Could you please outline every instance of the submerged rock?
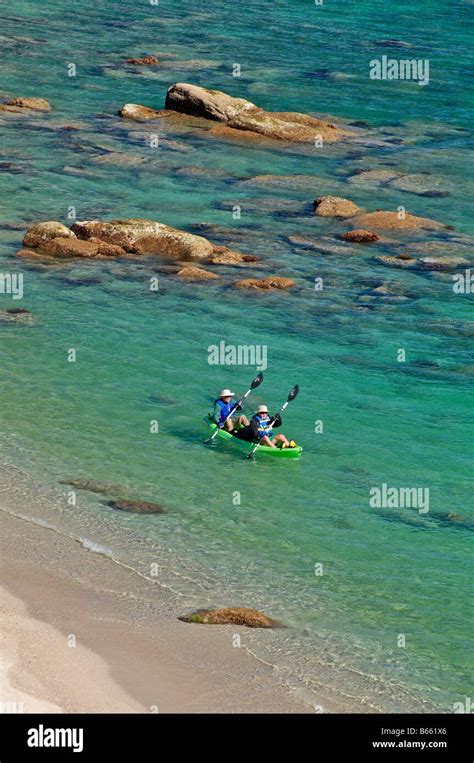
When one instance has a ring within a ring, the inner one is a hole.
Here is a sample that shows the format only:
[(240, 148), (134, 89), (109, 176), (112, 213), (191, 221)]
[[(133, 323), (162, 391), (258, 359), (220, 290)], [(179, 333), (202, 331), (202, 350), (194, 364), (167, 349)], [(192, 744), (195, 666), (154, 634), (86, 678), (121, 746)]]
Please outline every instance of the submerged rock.
[(33, 315), (27, 310), (23, 308), (11, 308), (6, 310), (0, 310), (0, 323), (13, 323), (26, 325), (30, 325), (34, 323), (35, 319)]
[(159, 504), (151, 502), (139, 501), (124, 499), (119, 499), (115, 500), (107, 501), (106, 505), (114, 509), (133, 513), (146, 514), (159, 514), (166, 513), (167, 510)]
[(436, 230), (445, 227), (442, 223), (426, 218), (412, 215), (406, 212), (402, 218), (398, 212), (377, 210), (373, 212), (360, 214), (353, 217), (349, 222), (358, 228), (397, 230), (420, 230), (425, 229)]
[(324, 217), (352, 217), (362, 210), (357, 205), (351, 201), (341, 197), (331, 196), (323, 196), (318, 198), (314, 202), (314, 210), (316, 215)]
[(94, 480), (80, 479), (73, 479), (71, 480), (60, 480), (58, 484), (68, 485), (77, 489), (104, 495), (121, 495), (124, 491), (123, 487), (111, 484), (99, 482)]
[(317, 180), (314, 176), (301, 174), (285, 175), (277, 175), (270, 174), (266, 175), (258, 175), (240, 181), (239, 185), (244, 187), (251, 186), (277, 188), (287, 189), (306, 190), (312, 185), (316, 184)]
[(291, 288), (295, 286), (295, 282), (293, 279), (276, 276), (269, 276), (259, 279), (243, 279), (235, 282), (234, 287), (242, 289), (271, 290), (279, 290)]
[(183, 616), (179, 618), (182, 622), (193, 623), (242, 626), (254, 628), (277, 628), (286, 627), (279, 622), (256, 610), (242, 607), (232, 607), (214, 610), (201, 609), (189, 615)]
[[(222, 123), (218, 123), (205, 134), (216, 138), (237, 141), (241, 143), (244, 141), (251, 143), (263, 143), (268, 146), (273, 140), (256, 132), (241, 130)], [(272, 142), (276, 145), (278, 142), (275, 138)]]
[(380, 237), (375, 232), (362, 229), (357, 229), (347, 232), (340, 237), (346, 241), (365, 244), (368, 243), (373, 243), (379, 240)]
[(201, 268), (190, 266), (188, 266), (181, 269), (177, 272), (177, 276), (182, 279), (188, 281), (201, 281), (218, 279), (220, 277), (216, 274), (205, 270)]
[(459, 256), (429, 256), (427, 257), (423, 257), (418, 260), (418, 263), (420, 267), (427, 270), (442, 271), (455, 269), (459, 267), (466, 267), (470, 265), (470, 260)]
[(393, 171), (381, 169), (373, 170), (363, 170), (363, 169), (348, 178), (348, 182), (353, 185), (372, 185), (376, 186), (387, 183), (396, 179), (399, 175), (399, 173)]
[(293, 142), (314, 142), (317, 136), (321, 136), (325, 142), (333, 142), (342, 139), (349, 133), (333, 124), (304, 114), (288, 112), (268, 112), (258, 107), (253, 103), (244, 99), (234, 97), (220, 91), (208, 89), (186, 83), (177, 83), (168, 90), (166, 98), (165, 108), (195, 116), (224, 123), (229, 127), (238, 130), (255, 133), (268, 138)]
[(248, 260), (246, 257), (238, 252), (235, 252), (231, 250), (226, 250), (225, 247), (223, 252), (219, 252), (216, 247), (216, 252), (208, 258), (208, 262), (212, 264), (227, 264), (231, 265), (235, 264), (239, 264), (245, 261), (258, 261), (257, 257), (253, 258), (250, 255)]
[(145, 121), (154, 120), (166, 116), (166, 113), (162, 110), (158, 110), (137, 104), (128, 103), (121, 108), (118, 113), (123, 118), (135, 121)]
[(442, 188), (443, 180), (432, 177), (428, 173), (424, 174), (413, 174), (403, 175), (390, 183), (390, 187), (406, 192), (412, 193), (428, 197), (444, 197), (449, 196), (449, 192)]
[(316, 239), (298, 234), (290, 235), (287, 239), (290, 244), (309, 251), (314, 251), (319, 254), (332, 255), (352, 255), (357, 253), (353, 248), (346, 246), (334, 243), (333, 240), (326, 237)]
[(159, 63), (159, 59), (153, 55), (148, 55), (142, 58), (129, 58), (124, 61), (125, 64), (136, 65), (144, 65), (148, 66), (152, 65), (156, 65)]
[(417, 260), (413, 258), (405, 256), (398, 255), (394, 256), (386, 255), (380, 255), (375, 258), (376, 261), (388, 266), (407, 269), (417, 267)]
[(47, 99), (30, 97), (19, 97), (15, 98), (9, 99), (0, 105), (0, 112), (13, 113), (29, 113), (37, 111), (44, 112), (48, 112), (51, 110), (51, 106)]

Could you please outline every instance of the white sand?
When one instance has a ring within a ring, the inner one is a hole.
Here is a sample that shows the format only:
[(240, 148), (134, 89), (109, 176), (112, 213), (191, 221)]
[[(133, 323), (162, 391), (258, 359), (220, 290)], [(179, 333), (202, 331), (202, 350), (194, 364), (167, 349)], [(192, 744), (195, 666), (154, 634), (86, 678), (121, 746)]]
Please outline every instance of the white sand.
[(145, 709), (110, 679), (106, 663), (86, 648), (80, 645), (72, 648), (67, 645), (67, 637), (51, 626), (29, 617), (24, 604), (5, 590), (0, 588), (0, 712), (41, 713), (84, 712), (140, 712)]

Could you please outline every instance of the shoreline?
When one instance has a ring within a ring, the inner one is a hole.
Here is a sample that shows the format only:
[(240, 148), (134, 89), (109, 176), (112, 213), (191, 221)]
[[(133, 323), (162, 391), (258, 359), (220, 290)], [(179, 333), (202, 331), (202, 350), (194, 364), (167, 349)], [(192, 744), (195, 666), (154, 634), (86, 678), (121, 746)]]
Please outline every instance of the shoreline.
[[(232, 636), (237, 632), (245, 642), (245, 627), (191, 625), (182, 623), (159, 612), (140, 612), (141, 620), (135, 620), (127, 607), (129, 597), (137, 597), (135, 592), (127, 590), (131, 573), (113, 564), (113, 589), (94, 589), (47, 566), (56, 564), (55, 556), (66, 551), (72, 567), (85, 565), (85, 554), (92, 556), (96, 575), (110, 583), (111, 560), (104, 556), (90, 553), (72, 540), (62, 537), (60, 545), (53, 531), (1, 511), (0, 516), (2, 588), (0, 592), (1, 609), (3, 614), (0, 637), (6, 657), (0, 668), (0, 702), (23, 703), (19, 712), (203, 712), (220, 713), (233, 712), (296, 713), (315, 712), (313, 708), (296, 698), (275, 679), (272, 666), (266, 665), (247, 651), (232, 647)], [(34, 551), (28, 560), (27, 546)], [(24, 556), (19, 560), (18, 548)], [(338, 710), (327, 706), (329, 712)]]

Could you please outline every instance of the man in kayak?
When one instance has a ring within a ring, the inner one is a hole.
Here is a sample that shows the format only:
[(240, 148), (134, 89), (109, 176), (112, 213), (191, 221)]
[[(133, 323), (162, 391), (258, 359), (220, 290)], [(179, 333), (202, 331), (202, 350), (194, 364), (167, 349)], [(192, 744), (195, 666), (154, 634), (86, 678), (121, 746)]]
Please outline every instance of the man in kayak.
[(289, 441), (284, 434), (278, 434), (273, 437), (273, 427), (277, 428), (281, 426), (282, 422), (280, 414), (276, 414), (272, 421), (269, 415), (267, 406), (261, 404), (253, 417), (249, 425), (242, 428), (234, 433), (237, 438), (254, 443), (259, 441), (263, 445), (274, 448), (279, 447), (283, 448), (296, 446), (293, 440)]
[(233, 415), (234, 411), (241, 410), (241, 406), (231, 400), (235, 393), (227, 389), (222, 389), (219, 395), (219, 398), (215, 400), (212, 418), (219, 428), (222, 428), (229, 432), (233, 432), (236, 429), (248, 426), (249, 422), (246, 416), (242, 415), (235, 417)]

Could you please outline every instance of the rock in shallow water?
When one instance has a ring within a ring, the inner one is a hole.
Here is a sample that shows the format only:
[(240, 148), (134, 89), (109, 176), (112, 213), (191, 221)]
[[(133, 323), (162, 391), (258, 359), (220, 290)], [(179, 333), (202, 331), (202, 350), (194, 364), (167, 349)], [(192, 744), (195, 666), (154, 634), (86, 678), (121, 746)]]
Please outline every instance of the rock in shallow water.
[(314, 202), (314, 211), (317, 216), (328, 217), (351, 217), (361, 211), (359, 207), (350, 200), (334, 196), (324, 196), (317, 198)]
[(23, 325), (31, 325), (35, 322), (35, 318), (28, 310), (21, 308), (12, 308), (5, 310), (0, 310), (0, 323), (13, 323)]
[(27, 232), (24, 237), (23, 241), (24, 247), (40, 247), (42, 246), (51, 240), (58, 237), (67, 237), (75, 239), (75, 235), (68, 227), (61, 223), (56, 221), (48, 221), (35, 224), (29, 227)]
[(43, 223), (29, 227), (24, 239), (25, 248), (17, 254), (26, 257), (56, 258), (75, 257), (118, 257), (127, 254), (139, 255), (143, 254), (160, 255), (171, 260), (194, 261), (199, 260), (208, 261), (215, 255), (214, 263), (226, 264), (231, 261), (245, 261), (246, 256), (231, 250), (224, 246), (218, 246), (205, 238), (151, 220), (135, 219), (126, 219), (103, 222), (98, 220), (92, 221), (77, 222), (69, 229), (57, 222)]
[(144, 514), (161, 514), (166, 513), (167, 510), (162, 506), (156, 503), (123, 499), (119, 499), (115, 500), (107, 501), (106, 505), (114, 509), (133, 513)]
[(214, 610), (200, 609), (193, 613), (179, 618), (182, 622), (193, 623), (242, 626), (254, 628), (281, 628), (285, 626), (279, 622), (256, 610), (242, 607), (230, 607)]
[(375, 232), (362, 229), (357, 229), (347, 232), (340, 237), (346, 241), (365, 244), (369, 243), (373, 243), (379, 240), (379, 236)]
[(94, 480), (82, 479), (73, 479), (71, 480), (60, 480), (58, 484), (68, 485), (77, 489), (104, 495), (121, 495), (124, 491), (123, 487), (106, 483), (99, 482)]
[(259, 279), (243, 279), (235, 282), (235, 288), (243, 289), (266, 290), (279, 290), (291, 288), (295, 286), (295, 282), (293, 279), (276, 276), (269, 276)]
[(125, 64), (134, 65), (143, 65), (150, 66), (159, 64), (159, 59), (153, 55), (148, 55), (142, 58), (129, 58), (124, 61)]
[(44, 112), (49, 112), (51, 109), (51, 105), (46, 99), (30, 97), (18, 97), (7, 100), (5, 103), (0, 104), (0, 113), (4, 112), (7, 113), (21, 113), (30, 114), (37, 111)]
[(353, 225), (358, 228), (397, 230), (416, 230), (427, 229), (434, 230), (446, 227), (442, 223), (427, 218), (415, 216), (406, 212), (402, 218), (397, 212), (378, 210), (373, 212), (360, 214), (353, 217), (349, 222)]
[(199, 281), (214, 280), (220, 277), (216, 274), (197, 267), (188, 266), (181, 269), (177, 272), (177, 275), (180, 279), (188, 281)]
[(334, 124), (305, 114), (289, 112), (267, 112), (249, 101), (231, 96), (221, 91), (207, 89), (188, 83), (177, 83), (169, 89), (166, 98), (165, 108), (190, 115), (224, 123), (227, 127), (245, 132), (255, 133), (270, 139), (294, 142), (315, 142), (317, 136), (327, 142), (335, 142), (350, 134)]

